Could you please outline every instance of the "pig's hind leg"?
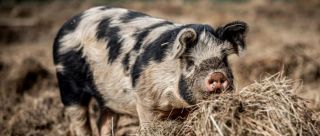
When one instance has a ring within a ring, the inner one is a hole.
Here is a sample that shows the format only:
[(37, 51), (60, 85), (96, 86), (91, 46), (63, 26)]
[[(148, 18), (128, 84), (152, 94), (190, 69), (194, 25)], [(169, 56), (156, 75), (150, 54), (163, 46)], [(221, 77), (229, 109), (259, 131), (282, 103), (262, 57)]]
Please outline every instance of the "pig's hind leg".
[(82, 136), (87, 136), (92, 135), (90, 124), (89, 112), (88, 108), (91, 97), (89, 93), (88, 86), (84, 83), (78, 82), (80, 81), (73, 78), (72, 79), (72, 75), (65, 74), (58, 72), (57, 75), (59, 83), (60, 93), (62, 102), (63, 102), (65, 109), (65, 114), (69, 117), (70, 121), (70, 125), (71, 135)]
[(103, 107), (101, 108), (100, 109), (100, 114), (98, 119), (97, 124), (99, 130), (99, 134), (102, 136), (116, 135), (115, 134), (115, 133), (119, 117), (119, 114), (118, 114), (114, 112), (108, 108), (107, 107)]

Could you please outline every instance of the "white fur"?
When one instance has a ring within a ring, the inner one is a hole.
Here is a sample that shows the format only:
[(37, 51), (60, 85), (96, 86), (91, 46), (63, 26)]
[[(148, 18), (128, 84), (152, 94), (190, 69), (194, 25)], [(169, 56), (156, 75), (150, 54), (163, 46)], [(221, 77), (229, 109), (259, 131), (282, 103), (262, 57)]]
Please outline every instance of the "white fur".
[(204, 60), (209, 59), (215, 57), (219, 57), (219, 58), (224, 54), (221, 54), (221, 50), (224, 48), (223, 44), (217, 44), (217, 43), (211, 34), (209, 34), (204, 31), (200, 35), (199, 41), (195, 48), (193, 48), (191, 56), (193, 56), (195, 61), (195, 64), (198, 65)]

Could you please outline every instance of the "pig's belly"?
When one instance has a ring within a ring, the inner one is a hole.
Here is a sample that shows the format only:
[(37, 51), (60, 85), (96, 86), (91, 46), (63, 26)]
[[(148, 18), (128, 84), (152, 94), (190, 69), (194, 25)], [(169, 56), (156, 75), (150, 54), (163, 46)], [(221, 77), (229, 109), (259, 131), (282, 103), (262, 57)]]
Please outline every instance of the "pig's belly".
[[(130, 76), (126, 75), (123, 71), (123, 67), (120, 65), (111, 65), (104, 67), (99, 66), (98, 68), (93, 70), (93, 74), (96, 87), (97, 90), (100, 94), (104, 100), (104, 105), (115, 112), (125, 114), (134, 115), (132, 116), (137, 116), (136, 105), (136, 97), (135, 90), (132, 89), (132, 85)], [(92, 64), (95, 65), (95, 63)]]

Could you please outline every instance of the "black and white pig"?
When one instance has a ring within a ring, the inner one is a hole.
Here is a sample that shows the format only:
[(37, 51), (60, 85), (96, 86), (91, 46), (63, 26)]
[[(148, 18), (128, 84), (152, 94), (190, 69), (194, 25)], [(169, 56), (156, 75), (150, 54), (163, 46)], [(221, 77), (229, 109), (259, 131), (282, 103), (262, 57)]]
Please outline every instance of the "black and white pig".
[(88, 104), (91, 98), (96, 98), (102, 111), (99, 120), (100, 134), (107, 134), (111, 132), (100, 127), (112, 122), (114, 114), (124, 114), (139, 118), (140, 124), (152, 121), (183, 116), (182, 110), (186, 107), (195, 104), (213, 94), (219, 93), (225, 90), (233, 90), (233, 75), (228, 62), (228, 55), (233, 54), (238, 54), (245, 49), (245, 36), (247, 29), (246, 23), (238, 21), (227, 24), (221, 27), (213, 28), (209, 25), (199, 24), (179, 24), (149, 16), (145, 14), (125, 9), (101, 6), (92, 8), (72, 18), (63, 25), (54, 40), (53, 53), (62, 101), (67, 114), (70, 118), (73, 131), (76, 135), (92, 135), (88, 115)]

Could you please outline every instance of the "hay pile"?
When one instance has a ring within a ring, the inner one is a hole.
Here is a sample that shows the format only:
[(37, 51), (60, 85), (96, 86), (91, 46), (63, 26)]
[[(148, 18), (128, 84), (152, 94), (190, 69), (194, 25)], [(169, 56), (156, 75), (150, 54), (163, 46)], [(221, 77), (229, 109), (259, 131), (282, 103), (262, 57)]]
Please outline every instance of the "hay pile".
[(257, 135), (320, 135), (320, 118), (304, 104), (307, 102), (292, 93), (298, 88), (292, 88), (292, 81), (282, 77), (280, 73), (258, 82), (252, 84), (233, 94), (223, 94), (214, 96), (209, 100), (203, 101), (198, 104), (195, 109), (194, 112), (189, 115), (186, 121), (182, 122), (172, 121), (157, 122), (150, 124), (148, 128), (141, 129), (139, 133), (143, 135), (196, 135), (200, 136), (205, 135)]

